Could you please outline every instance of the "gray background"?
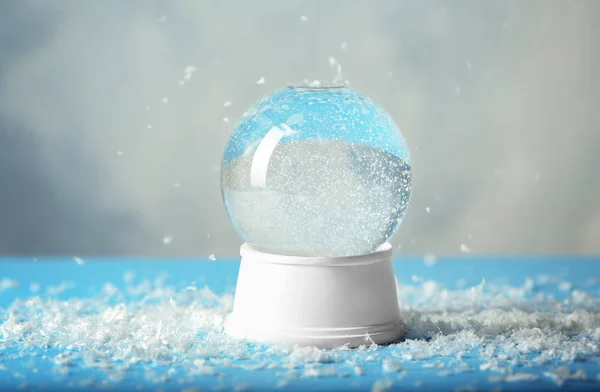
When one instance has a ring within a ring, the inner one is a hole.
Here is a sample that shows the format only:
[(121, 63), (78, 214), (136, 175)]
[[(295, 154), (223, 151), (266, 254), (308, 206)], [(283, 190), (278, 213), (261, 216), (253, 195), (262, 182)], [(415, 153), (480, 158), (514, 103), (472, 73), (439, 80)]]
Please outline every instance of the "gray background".
[[(411, 147), (414, 167), (413, 196), (407, 217), (393, 241), (403, 253), (459, 254), (463, 243), (478, 253), (600, 253), (600, 139), (598, 111), (598, 35), (600, 28), (600, 1), (235, 1), (5, 1), (0, 1), (0, 254), (112, 255), (121, 254), (198, 256), (236, 254), (240, 241), (229, 222), (221, 202), (218, 171), (222, 151), (234, 123), (250, 105), (274, 89), (305, 79), (330, 79), (336, 74), (327, 61), (331, 55), (338, 60), (350, 85), (375, 99), (394, 117)], [(196, 66), (196, 71), (182, 86), (186, 66)], [(255, 84), (263, 76), (266, 84)]]

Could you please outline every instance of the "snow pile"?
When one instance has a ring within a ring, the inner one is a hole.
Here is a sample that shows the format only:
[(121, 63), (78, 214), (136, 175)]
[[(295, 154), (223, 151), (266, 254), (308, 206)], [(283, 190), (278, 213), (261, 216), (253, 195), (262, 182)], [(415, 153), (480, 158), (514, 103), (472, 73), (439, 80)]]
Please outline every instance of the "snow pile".
[[(109, 283), (105, 284), (100, 294), (91, 298), (59, 299), (55, 296), (74, 284), (68, 281), (47, 289), (42, 297), (38, 295), (39, 287), (32, 291), (31, 297), (15, 300), (8, 309), (0, 309), (0, 354), (0, 370), (4, 360), (23, 358), (42, 353), (54, 364), (56, 374), (66, 377), (73, 366), (101, 369), (106, 372), (108, 383), (119, 383), (131, 367), (143, 365), (145, 379), (155, 382), (175, 381), (184, 382), (196, 376), (226, 374), (232, 367), (246, 370), (279, 369), (281, 376), (278, 385), (284, 386), (291, 380), (301, 377), (361, 376), (374, 363), (387, 377), (373, 386), (377, 391), (390, 387), (389, 376), (400, 380), (408, 371), (406, 365), (424, 360), (442, 376), (469, 371), (487, 371), (491, 382), (534, 382), (541, 379), (561, 385), (570, 380), (596, 379), (580, 370), (572, 372), (569, 365), (576, 362), (597, 360), (600, 344), (600, 299), (546, 276), (526, 280), (521, 286), (480, 284), (460, 289), (449, 289), (436, 282), (414, 276), (412, 285), (399, 285), (398, 289), (408, 332), (405, 341), (383, 348), (373, 345), (351, 350), (344, 347), (333, 350), (284, 346), (260, 346), (234, 340), (223, 334), (223, 321), (232, 308), (233, 295), (217, 295), (208, 288), (192, 284), (180, 289), (166, 285), (164, 277), (136, 282), (133, 273), (127, 272), (121, 289)], [(569, 291), (563, 301), (538, 291), (538, 284), (551, 284)], [(1, 291), (17, 287), (18, 282), (5, 280), (0, 283)], [(540, 376), (529, 369), (548, 364), (548, 370)], [(474, 366), (469, 358), (478, 358)]]

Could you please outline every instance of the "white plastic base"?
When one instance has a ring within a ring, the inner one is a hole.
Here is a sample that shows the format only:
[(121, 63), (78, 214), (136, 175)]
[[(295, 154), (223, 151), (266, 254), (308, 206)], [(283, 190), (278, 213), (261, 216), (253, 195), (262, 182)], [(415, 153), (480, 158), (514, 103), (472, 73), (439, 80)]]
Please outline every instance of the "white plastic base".
[(260, 252), (245, 243), (241, 248), (242, 261), (239, 273), (233, 310), (225, 324), (225, 330), (230, 336), (262, 343), (285, 343), (330, 348), (346, 345), (350, 347), (373, 343), (384, 344), (396, 341), (404, 335), (405, 329), (400, 314), (395, 281), (391, 263), (391, 245), (386, 243), (375, 252), (366, 255), (346, 257), (302, 257), (278, 255)]

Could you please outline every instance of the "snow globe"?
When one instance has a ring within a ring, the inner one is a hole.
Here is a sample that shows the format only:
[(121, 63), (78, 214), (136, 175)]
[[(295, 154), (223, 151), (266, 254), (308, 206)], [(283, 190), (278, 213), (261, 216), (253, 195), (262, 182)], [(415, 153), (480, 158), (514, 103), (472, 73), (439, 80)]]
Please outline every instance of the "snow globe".
[(391, 261), (392, 250), (388, 240), (396, 232), (406, 213), (411, 191), (411, 162), (406, 142), (391, 117), (371, 99), (343, 84), (304, 84), (281, 89), (264, 98), (246, 112), (235, 128), (226, 145), (221, 166), (221, 187), (225, 207), (235, 229), (244, 241), (233, 309), (225, 324), (225, 332), (232, 336), (257, 342), (301, 344), (327, 348), (345, 345), (352, 347), (372, 343), (383, 344), (398, 340), (404, 333)]

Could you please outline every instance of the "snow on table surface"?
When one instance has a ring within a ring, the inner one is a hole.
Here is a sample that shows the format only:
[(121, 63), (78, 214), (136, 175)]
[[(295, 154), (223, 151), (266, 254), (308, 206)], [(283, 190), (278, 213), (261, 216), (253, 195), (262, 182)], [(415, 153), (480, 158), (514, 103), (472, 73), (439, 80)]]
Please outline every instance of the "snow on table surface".
[(222, 323), (231, 308), (239, 261), (235, 260), (127, 259), (56, 258), (52, 259), (0, 259), (0, 390), (20, 388), (37, 390), (94, 389), (131, 390), (268, 390), (272, 389), (317, 390), (436, 390), (466, 391), (497, 388), (501, 390), (550, 389), (595, 390), (600, 388), (600, 258), (560, 257), (482, 257), (472, 255), (458, 258), (402, 258), (394, 261), (402, 310), (409, 330), (406, 340), (389, 346), (365, 346), (358, 349), (323, 350), (285, 346), (261, 346), (234, 340), (223, 334)]

